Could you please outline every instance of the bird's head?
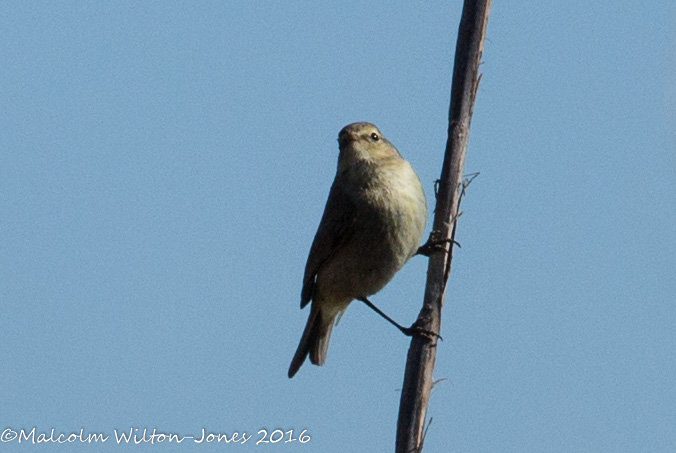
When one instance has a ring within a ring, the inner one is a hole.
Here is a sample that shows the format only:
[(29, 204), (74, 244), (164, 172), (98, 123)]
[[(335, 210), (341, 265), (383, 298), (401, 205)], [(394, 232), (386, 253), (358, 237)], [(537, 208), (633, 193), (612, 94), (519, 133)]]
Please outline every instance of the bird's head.
[(338, 139), (340, 151), (340, 157), (339, 161), (344, 165), (349, 165), (361, 160), (374, 161), (386, 160), (393, 158), (402, 158), (395, 147), (386, 139), (375, 125), (367, 122), (358, 122), (347, 125), (343, 128), (338, 135)]

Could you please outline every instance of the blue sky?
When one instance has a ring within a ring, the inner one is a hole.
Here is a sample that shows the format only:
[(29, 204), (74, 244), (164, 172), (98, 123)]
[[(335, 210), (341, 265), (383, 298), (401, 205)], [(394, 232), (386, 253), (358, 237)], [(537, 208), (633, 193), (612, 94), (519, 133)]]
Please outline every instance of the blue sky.
[[(17, 451), (126, 451), (114, 442), (113, 432), (137, 428), (200, 437), (202, 432), (246, 432), (254, 438), (243, 446), (183, 443), (180, 450), (392, 451), (408, 340), (360, 304), (351, 306), (335, 330), (325, 367), (304, 366), (292, 381), (285, 374), (308, 314), (298, 308), (303, 266), (335, 172), (338, 130), (352, 121), (373, 121), (417, 169), (430, 201), (444, 150), (450, 79), (461, 2), (344, 2), (332, 5), (303, 2), (4, 2), (0, 8), (0, 251), (0, 429), (100, 433), (112, 437), (104, 445), (0, 444)], [(425, 451), (500, 452), (674, 451), (676, 447), (676, 278), (676, 31), (676, 9), (671, 1), (598, 3), (572, 1), (533, 6), (529, 1), (493, 2), (465, 172), (481, 172), (465, 198), (443, 321), (429, 416), (433, 418)], [(412, 323), (421, 305), (427, 259), (416, 256), (373, 301), (401, 323)], [(307, 430), (311, 441), (253, 446), (259, 429)], [(132, 451), (176, 451), (178, 445), (135, 445)]]

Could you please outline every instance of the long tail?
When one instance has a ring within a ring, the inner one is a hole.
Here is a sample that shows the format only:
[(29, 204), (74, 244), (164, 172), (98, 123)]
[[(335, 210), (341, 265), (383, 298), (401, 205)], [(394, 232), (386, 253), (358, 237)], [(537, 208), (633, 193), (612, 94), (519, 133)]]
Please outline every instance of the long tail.
[(334, 324), (335, 316), (327, 316), (318, 308), (316, 303), (312, 302), (310, 314), (298, 347), (291, 362), (288, 373), (288, 377), (292, 378), (297, 372), (303, 364), (309, 354), (311, 363), (322, 366), (325, 362), (332, 330)]

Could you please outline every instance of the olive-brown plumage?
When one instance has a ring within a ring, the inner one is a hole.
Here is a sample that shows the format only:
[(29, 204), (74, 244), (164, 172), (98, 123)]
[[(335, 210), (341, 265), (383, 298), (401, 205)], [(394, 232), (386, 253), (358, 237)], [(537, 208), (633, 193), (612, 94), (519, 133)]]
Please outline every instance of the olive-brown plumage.
[(325, 362), (331, 332), (337, 316), (343, 312), (352, 300), (370, 296), (384, 287), (418, 249), (426, 222), (427, 208), (423, 189), (419, 179), (411, 166), (373, 124), (361, 122), (348, 125), (340, 131), (338, 139), (340, 152), (337, 171), (321, 221), (311, 247), (306, 265), (301, 296), (301, 309), (311, 302), (310, 314), (297, 350), (292, 360), (288, 373), (293, 378), (309, 354), (311, 363), (321, 365)]

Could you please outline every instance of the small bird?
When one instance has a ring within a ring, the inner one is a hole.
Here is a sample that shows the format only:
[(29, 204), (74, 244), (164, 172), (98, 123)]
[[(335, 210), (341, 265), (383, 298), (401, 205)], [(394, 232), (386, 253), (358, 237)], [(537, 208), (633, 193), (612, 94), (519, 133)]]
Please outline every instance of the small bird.
[(318, 365), (324, 364), (334, 323), (353, 300), (365, 298), (380, 291), (417, 251), (426, 224), (427, 210), (425, 195), (420, 180), (411, 166), (373, 123), (357, 122), (344, 127), (338, 135), (339, 151), (337, 172), (329, 194), (322, 218), (310, 250), (305, 269), (301, 297), (301, 308), (312, 302), (308, 320), (288, 372), (289, 378), (293, 377), (309, 355), (311, 363)]

